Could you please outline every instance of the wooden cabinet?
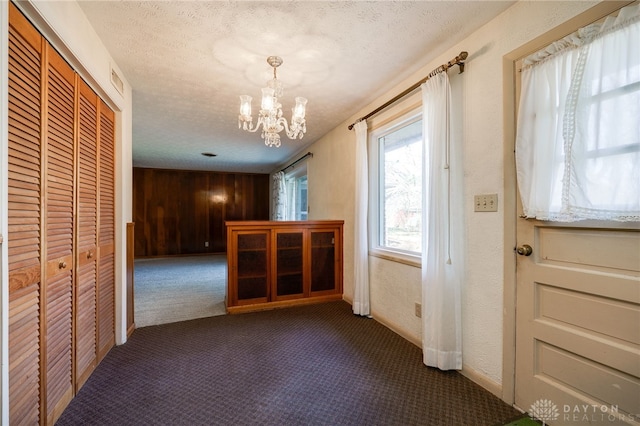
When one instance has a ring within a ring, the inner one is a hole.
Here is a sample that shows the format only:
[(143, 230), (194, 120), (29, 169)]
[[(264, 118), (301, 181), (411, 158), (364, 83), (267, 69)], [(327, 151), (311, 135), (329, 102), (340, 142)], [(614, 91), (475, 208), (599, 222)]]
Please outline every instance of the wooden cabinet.
[(227, 296), (227, 311), (231, 313), (252, 311), (284, 306), (342, 299), (342, 247), (343, 221), (305, 221), (295, 222), (249, 221), (247, 222), (226, 222), (227, 230), (228, 289)]

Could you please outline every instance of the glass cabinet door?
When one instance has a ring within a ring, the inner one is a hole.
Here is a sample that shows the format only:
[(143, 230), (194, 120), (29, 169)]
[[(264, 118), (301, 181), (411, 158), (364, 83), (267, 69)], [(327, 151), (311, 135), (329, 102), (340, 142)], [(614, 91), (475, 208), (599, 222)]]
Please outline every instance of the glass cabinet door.
[(258, 302), (262, 300), (266, 302), (268, 298), (268, 273), (269, 273), (267, 248), (268, 248), (268, 231), (253, 231), (250, 233), (237, 233), (237, 295), (239, 305), (244, 301)]
[(336, 253), (335, 242), (336, 234), (334, 230), (311, 230), (311, 293), (324, 292), (333, 292), (336, 288), (336, 272), (335, 267)]
[(303, 231), (296, 231), (294, 232), (277, 232), (276, 237), (276, 287), (275, 292), (277, 300), (285, 299), (289, 296), (294, 296), (298, 297), (303, 294), (304, 290), (303, 271), (303, 260), (304, 256), (303, 245)]

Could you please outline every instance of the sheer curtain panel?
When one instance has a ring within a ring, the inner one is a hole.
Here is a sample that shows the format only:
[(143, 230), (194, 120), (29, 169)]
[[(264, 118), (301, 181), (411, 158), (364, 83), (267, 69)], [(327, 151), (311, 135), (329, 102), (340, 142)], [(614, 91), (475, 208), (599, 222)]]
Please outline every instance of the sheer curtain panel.
[(370, 315), (370, 308), (368, 250), (368, 170), (367, 143), (367, 124), (364, 119), (355, 124), (356, 142), (355, 155), (356, 159), (355, 194), (355, 214), (354, 219), (355, 223), (354, 260), (354, 298), (352, 307), (354, 314), (365, 316)]
[(286, 220), (287, 210), (287, 195), (285, 177), (285, 173), (281, 171), (273, 174), (273, 186), (272, 190), (273, 200), (272, 220), (277, 221)]
[(538, 219), (570, 222), (588, 219), (623, 221), (640, 221), (640, 5), (636, 4), (620, 10), (618, 17), (609, 17), (602, 22), (585, 27), (525, 59), (522, 74), (522, 87), (519, 107), (516, 146), (516, 160), (518, 184), (525, 216)]
[(462, 275), (464, 270), (462, 236), (464, 225), (463, 215), (462, 180), (463, 176), (461, 147), (450, 142), (450, 86), (446, 71), (432, 77), (421, 86), (423, 107), (423, 159), (424, 163), (423, 184), (425, 191), (423, 198), (422, 285), (422, 334), (424, 364), (444, 370), (462, 369), (461, 292)]

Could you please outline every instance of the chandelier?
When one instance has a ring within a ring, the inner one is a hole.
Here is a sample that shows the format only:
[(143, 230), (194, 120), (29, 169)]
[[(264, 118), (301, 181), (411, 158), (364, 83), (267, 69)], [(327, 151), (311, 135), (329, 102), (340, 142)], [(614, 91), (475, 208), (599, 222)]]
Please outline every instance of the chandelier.
[(277, 147), (281, 146), (280, 133), (283, 129), (290, 139), (302, 138), (306, 130), (305, 112), (307, 99), (302, 97), (295, 97), (295, 105), (292, 109), (291, 123), (289, 125), (283, 116), (282, 107), (278, 100), (283, 94), (282, 82), (277, 81), (276, 70), (283, 62), (282, 58), (275, 56), (269, 56), (266, 61), (273, 69), (273, 79), (267, 82), (267, 87), (262, 88), (262, 99), (257, 124), (253, 127), (251, 108), (252, 97), (247, 95), (241, 95), (240, 114), (238, 118), (238, 127), (250, 132), (255, 132), (262, 126), (261, 136), (265, 141), (265, 145)]

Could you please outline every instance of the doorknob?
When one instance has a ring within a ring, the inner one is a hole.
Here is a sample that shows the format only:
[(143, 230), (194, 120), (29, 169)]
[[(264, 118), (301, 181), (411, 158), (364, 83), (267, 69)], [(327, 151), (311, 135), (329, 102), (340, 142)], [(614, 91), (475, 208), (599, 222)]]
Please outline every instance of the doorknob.
[(529, 256), (532, 254), (533, 250), (531, 246), (526, 244), (516, 248), (517, 253), (520, 255), (525, 256)]

